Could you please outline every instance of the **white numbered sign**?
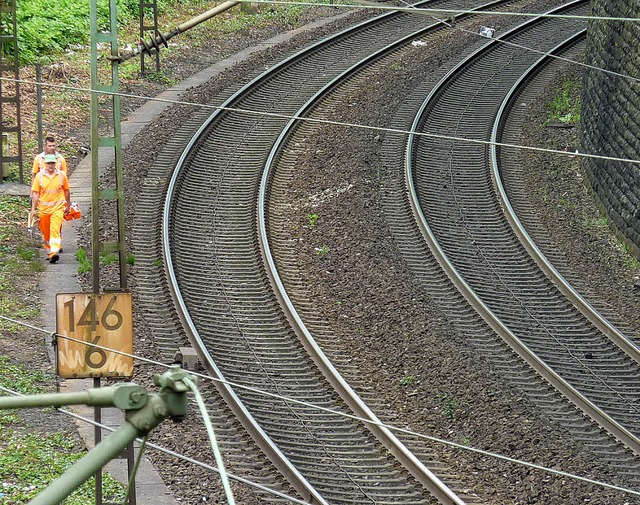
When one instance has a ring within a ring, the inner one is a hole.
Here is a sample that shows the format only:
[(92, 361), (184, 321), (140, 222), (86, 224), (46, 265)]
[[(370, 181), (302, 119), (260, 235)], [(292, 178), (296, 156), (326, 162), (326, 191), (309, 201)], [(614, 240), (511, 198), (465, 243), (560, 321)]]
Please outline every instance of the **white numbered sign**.
[[(70, 293), (59, 293), (56, 297), (56, 332), (59, 336), (57, 340), (57, 374), (65, 378), (114, 377), (128, 378), (133, 376), (133, 357), (119, 353), (133, 354), (132, 298), (130, 293), (121, 292), (104, 294)], [(101, 347), (112, 349), (119, 352), (112, 352)]]

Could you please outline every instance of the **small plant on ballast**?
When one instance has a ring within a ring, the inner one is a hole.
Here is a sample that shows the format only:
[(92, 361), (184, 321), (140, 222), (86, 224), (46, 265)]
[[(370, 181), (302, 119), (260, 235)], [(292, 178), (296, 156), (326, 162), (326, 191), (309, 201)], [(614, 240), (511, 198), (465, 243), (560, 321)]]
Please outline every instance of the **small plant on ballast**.
[(320, 258), (324, 258), (329, 254), (330, 250), (328, 246), (326, 245), (322, 245), (321, 247), (317, 248), (315, 248), (316, 253)]
[(307, 213), (306, 220), (307, 218), (309, 224), (309, 228), (313, 230), (315, 227), (316, 223), (318, 219), (318, 215), (314, 213), (309, 213), (308, 215)]
[(442, 415), (447, 418), (453, 418), (455, 413), (456, 405), (455, 401), (453, 399), (448, 393), (442, 393), (438, 395), (439, 400), (440, 398), (442, 408), (441, 409)]
[(81, 274), (87, 273), (92, 271), (92, 264), (87, 255), (87, 251), (83, 247), (79, 247), (75, 252), (75, 256), (78, 263), (78, 273)]
[(401, 384), (405, 386), (411, 386), (417, 383), (417, 378), (415, 375), (409, 374), (410, 375), (405, 375), (401, 380)]

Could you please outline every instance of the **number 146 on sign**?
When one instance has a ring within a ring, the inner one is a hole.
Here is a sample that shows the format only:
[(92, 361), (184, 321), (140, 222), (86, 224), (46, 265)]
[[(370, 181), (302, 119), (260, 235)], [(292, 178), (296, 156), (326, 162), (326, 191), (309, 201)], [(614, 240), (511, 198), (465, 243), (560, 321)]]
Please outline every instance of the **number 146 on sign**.
[(132, 318), (132, 298), (130, 293), (121, 292), (104, 294), (62, 293), (56, 295), (56, 331), (58, 335), (57, 342), (57, 372), (61, 377), (70, 378), (105, 377), (131, 377), (133, 373), (133, 341)]

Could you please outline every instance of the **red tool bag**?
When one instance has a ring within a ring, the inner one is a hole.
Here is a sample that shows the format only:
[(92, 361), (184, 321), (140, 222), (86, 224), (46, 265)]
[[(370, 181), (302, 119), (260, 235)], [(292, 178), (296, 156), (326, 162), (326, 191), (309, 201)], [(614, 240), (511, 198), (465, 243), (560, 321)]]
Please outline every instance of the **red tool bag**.
[(68, 221), (81, 218), (82, 216), (80, 209), (77, 203), (73, 202), (70, 206), (69, 211), (68, 213), (64, 215), (64, 219)]

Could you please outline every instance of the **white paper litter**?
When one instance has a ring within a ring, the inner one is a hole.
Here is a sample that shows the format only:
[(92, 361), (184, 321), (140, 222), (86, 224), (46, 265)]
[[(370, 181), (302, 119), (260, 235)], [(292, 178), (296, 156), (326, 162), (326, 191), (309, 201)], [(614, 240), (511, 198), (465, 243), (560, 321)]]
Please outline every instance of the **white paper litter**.
[(493, 37), (495, 33), (495, 29), (490, 27), (482, 26), (479, 31), (479, 34), (485, 37), (489, 38), (493, 38)]

